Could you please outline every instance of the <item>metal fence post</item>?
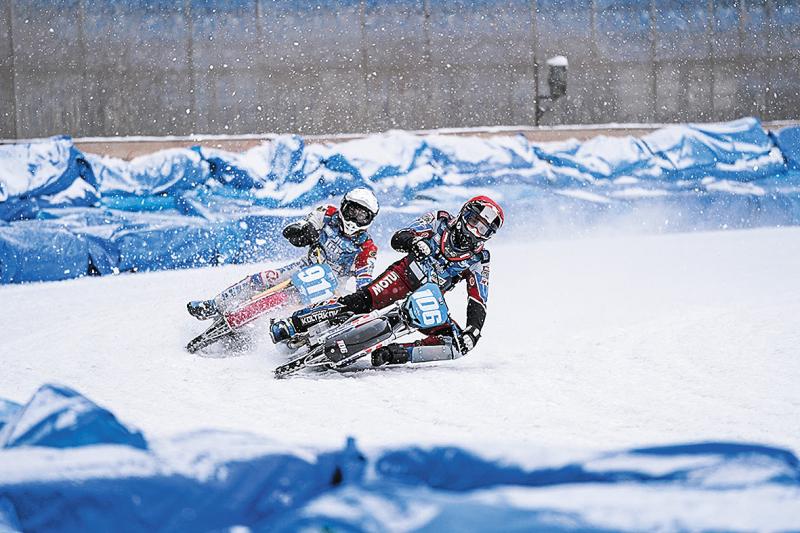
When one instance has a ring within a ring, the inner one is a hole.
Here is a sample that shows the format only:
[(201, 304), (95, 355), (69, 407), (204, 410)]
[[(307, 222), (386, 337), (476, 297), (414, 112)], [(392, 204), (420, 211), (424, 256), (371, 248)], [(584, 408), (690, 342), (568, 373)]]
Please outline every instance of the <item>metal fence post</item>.
[(714, 0), (708, 0), (707, 4), (708, 12), (708, 24), (706, 33), (707, 37), (707, 47), (706, 68), (708, 76), (709, 90), (709, 106), (710, 112), (709, 119), (714, 120), (716, 115), (715, 106), (715, 73), (714, 69), (715, 63), (714, 59), (715, 55), (714, 39), (715, 33), (715, 21), (716, 13)]
[(16, 80), (14, 38), (13, 36), (14, 26), (13, 22), (14, 16), (13, 4), (14, 0), (8, 0), (7, 10), (8, 20), (8, 39), (10, 59), (10, 63), (9, 67), (11, 76), (11, 110), (10, 114), (12, 122), (12, 134), (13, 138), (19, 138), (17, 110)]
[(365, 100), (363, 108), (363, 115), (361, 120), (364, 131), (367, 132), (371, 131), (371, 125), (369, 124), (371, 97), (369, 89), (368, 52), (368, 46), (366, 32), (366, 0), (359, 1), (359, 21), (361, 56), (361, 64), (362, 78), (364, 86), (364, 92)]
[(650, 43), (650, 76), (651, 80), (650, 93), (650, 97), (651, 119), (656, 121), (658, 116), (658, 87), (657, 78), (658, 74), (657, 55), (657, 41), (658, 43), (656, 21), (657, 11), (656, 0), (651, 0), (649, 8), (650, 32), (649, 31)]
[(424, 42), (423, 59), (424, 71), (423, 75), (424, 79), (423, 87), (425, 92), (426, 106), (429, 112), (425, 114), (429, 117), (433, 116), (435, 120), (433, 124), (423, 122), (423, 127), (438, 127), (439, 113), (432, 113), (435, 102), (433, 92), (433, 67), (430, 22), (431, 15), (430, 0), (423, 0), (423, 22)]
[(183, 14), (187, 31), (187, 64), (190, 99), (191, 134), (196, 130), (198, 113), (197, 105), (194, 57), (193, 24), (191, 5), (191, 0), (184, 0), (183, 9)]
[(80, 60), (82, 65), (81, 72), (81, 83), (78, 116), (76, 118), (76, 132), (79, 136), (85, 125), (89, 127), (89, 117), (91, 112), (87, 93), (88, 89), (88, 68), (87, 64), (88, 48), (86, 36), (85, 19), (85, 4), (84, 0), (79, 0), (78, 5), (78, 15), (77, 19), (78, 29), (78, 44), (80, 52)]
[[(768, 103), (770, 99), (769, 94), (770, 89), (769, 84), (771, 70), (773, 58), (770, 53), (773, 48), (772, 27), (772, 23), (774, 19), (774, 7), (773, 0), (766, 0), (764, 5), (765, 29), (765, 35), (767, 54), (760, 62), (762, 66), (762, 79), (765, 83), (765, 87), (762, 91), (762, 98), (763, 96), (761, 119), (768, 118), (768, 111), (771, 107)], [(779, 55), (778, 62), (783, 58)]]
[(538, 9), (536, 0), (530, 0), (531, 32), (531, 43), (534, 84), (533, 91), (534, 115), (534, 126), (539, 127), (539, 76), (538, 53)]

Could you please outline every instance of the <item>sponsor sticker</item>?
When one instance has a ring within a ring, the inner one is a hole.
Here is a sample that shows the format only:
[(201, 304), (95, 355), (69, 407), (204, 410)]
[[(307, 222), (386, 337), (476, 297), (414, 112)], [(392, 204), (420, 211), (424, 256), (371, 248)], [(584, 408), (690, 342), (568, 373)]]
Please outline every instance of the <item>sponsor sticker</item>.
[(480, 283), (485, 286), (488, 286), (489, 282), (489, 276), (490, 270), (488, 265), (484, 265), (482, 269)]
[(395, 281), (399, 280), (399, 276), (395, 271), (390, 271), (380, 279), (372, 284), (370, 287), (371, 292), (375, 295), (379, 295), (384, 290)]

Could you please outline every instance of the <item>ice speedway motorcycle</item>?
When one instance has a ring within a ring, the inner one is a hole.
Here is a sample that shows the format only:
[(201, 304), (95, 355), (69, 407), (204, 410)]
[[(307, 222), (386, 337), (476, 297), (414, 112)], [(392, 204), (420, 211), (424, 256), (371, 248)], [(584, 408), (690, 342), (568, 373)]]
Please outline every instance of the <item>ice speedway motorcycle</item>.
[(417, 331), (449, 324), (454, 329), (453, 342), (458, 342), (454, 324), (450, 318), (448, 308), (438, 285), (430, 281), (431, 266), (427, 264), (428, 268), (428, 281), (404, 299), (384, 308), (366, 314), (346, 316), (338, 321), (327, 320), (313, 326), (306, 332), (298, 334), (285, 342), (287, 347), (302, 352), (286, 363), (277, 367), (274, 372), (278, 379), (304, 369), (310, 368), (339, 370), (351, 365), (381, 347), (391, 343), (399, 338)]
[(206, 330), (188, 343), (186, 349), (192, 354), (224, 339), (235, 339), (242, 336), (245, 327), (261, 317), (293, 300), (298, 301), (303, 305), (309, 305), (334, 297), (339, 282), (337, 276), (325, 262), (324, 252), (321, 247), (314, 247), (309, 251), (308, 260), (302, 259), (288, 265), (287, 268), (297, 267), (298, 271), (290, 278), (251, 297), (230, 310), (220, 313)]

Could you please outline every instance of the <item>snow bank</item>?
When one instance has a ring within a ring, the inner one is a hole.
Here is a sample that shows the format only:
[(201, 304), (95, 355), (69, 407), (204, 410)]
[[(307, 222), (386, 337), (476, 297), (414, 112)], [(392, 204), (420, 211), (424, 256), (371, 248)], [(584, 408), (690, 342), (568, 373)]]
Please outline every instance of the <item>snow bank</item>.
[(257, 241), (271, 242), (276, 229), (314, 205), (331, 200), (357, 185), (374, 188), (384, 208), (374, 227), (379, 242), (412, 215), (437, 207), (452, 208), (468, 197), (489, 191), (506, 205), (510, 224), (528, 232), (545, 227), (589, 227), (614, 217), (641, 218), (640, 213), (663, 212), (656, 230), (684, 230), (800, 223), (800, 137), (795, 127), (768, 134), (753, 117), (721, 124), (669, 126), (641, 138), (596, 138), (583, 142), (529, 143), (523, 136), (483, 138), (436, 135), (421, 136), (395, 131), (337, 144), (307, 145), (298, 136), (283, 136), (239, 154), (201, 147), (167, 150), (128, 161), (80, 153), (65, 136), (37, 143), (0, 146), (0, 283), (61, 279), (131, 270), (155, 270), (267, 259), (281, 244), (263, 247)]
[(144, 445), (144, 440), (97, 437), (101, 419), (119, 434), (120, 425), (107, 410), (91, 425), (84, 422), (88, 414), (100, 410), (91, 401), (64, 387), (43, 386), (22, 410), (14, 426), (28, 426), (46, 420), (68, 439), (41, 438), (0, 450), (0, 526), (13, 530), (220, 530), (242, 525), (256, 530), (293, 531), (303, 528), (369, 531), (450, 530), (494, 530), (498, 523), (511, 530), (535, 527), (562, 530), (589, 528), (672, 529), (679, 522), (682, 529), (791, 529), (800, 509), (800, 467), (794, 454), (784, 449), (750, 444), (714, 442), (634, 449), (605, 453), (584, 453), (541, 450), (518, 450), (513, 457), (456, 447), (406, 447), (360, 451), (352, 438), (340, 450), (290, 449), (252, 435), (217, 432), (198, 432)]
[(0, 430), (7, 423), (9, 419), (15, 415), (20, 409), (20, 405), (14, 402), (8, 400), (0, 399)]
[(43, 446), (61, 448), (67, 448), (97, 444), (118, 444), (146, 450), (147, 445), (141, 433), (130, 430), (121, 424), (112, 413), (100, 407), (70, 388), (56, 385), (43, 385), (24, 407), (13, 410), (0, 433), (0, 448), (14, 448), (24, 446)]

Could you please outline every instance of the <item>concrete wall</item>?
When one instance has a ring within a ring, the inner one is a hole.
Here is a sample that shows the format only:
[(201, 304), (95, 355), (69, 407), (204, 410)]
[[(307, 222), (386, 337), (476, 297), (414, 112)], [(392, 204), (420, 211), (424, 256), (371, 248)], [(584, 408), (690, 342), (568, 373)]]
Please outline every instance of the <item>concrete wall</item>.
[[(798, 118), (800, 103), (800, 0), (452, 0), (317, 0), (0, 0), (0, 138), (31, 138), (64, 133), (77, 136), (290, 132), (314, 134), (489, 125), (535, 124), (536, 64), (559, 53), (570, 59), (569, 94), (544, 115), (541, 124), (726, 120), (750, 114), (769, 120)], [(540, 93), (546, 93), (546, 68), (538, 70)]]

